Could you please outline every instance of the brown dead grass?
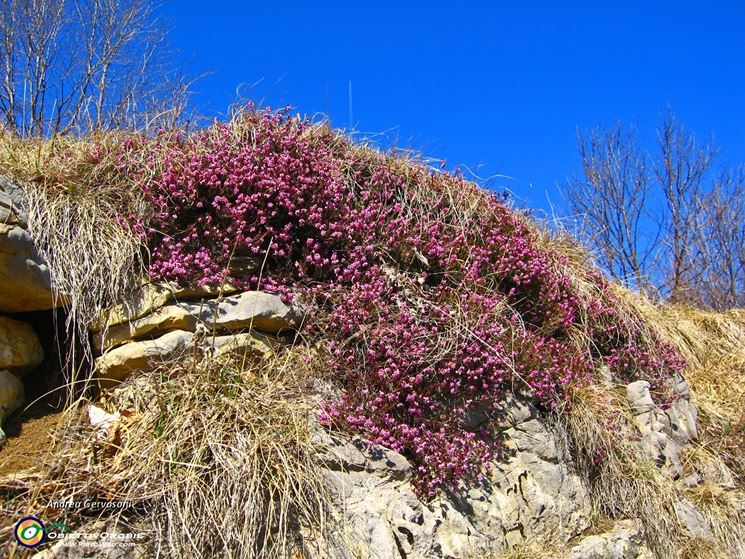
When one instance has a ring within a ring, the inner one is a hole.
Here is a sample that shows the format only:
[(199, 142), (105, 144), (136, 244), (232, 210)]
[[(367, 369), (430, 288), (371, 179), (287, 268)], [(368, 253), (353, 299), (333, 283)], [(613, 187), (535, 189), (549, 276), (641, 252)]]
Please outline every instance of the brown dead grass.
[(724, 313), (715, 313), (680, 307), (664, 307), (657, 314), (656, 321), (663, 329), (665, 337), (673, 343), (687, 359), (689, 365), (685, 374), (691, 388), (693, 400), (698, 407), (701, 436), (700, 445), (723, 461), (736, 476), (736, 481), (741, 489), (745, 489), (745, 400), (745, 310), (734, 310)]
[[(190, 363), (189, 357), (157, 368), (132, 380), (97, 404), (122, 414), (122, 419), (105, 434), (94, 432), (83, 415), (68, 429), (61, 432), (53, 463), (39, 470), (39, 477), (0, 488), (10, 495), (4, 508), (9, 520), (40, 509), (45, 518), (79, 528), (91, 520), (84, 512), (73, 510), (45, 510), (48, 500), (98, 500), (129, 501), (133, 507), (123, 511), (106, 511), (109, 521), (132, 521), (154, 535), (159, 557), (214, 557), (255, 558), (284, 557), (313, 550), (315, 556), (327, 556), (329, 493), (315, 458), (307, 390), (298, 379), (304, 367), (290, 351), (287, 356), (263, 364), (246, 360), (218, 361), (210, 358)], [(7, 532), (11, 527), (2, 525), (0, 531)]]

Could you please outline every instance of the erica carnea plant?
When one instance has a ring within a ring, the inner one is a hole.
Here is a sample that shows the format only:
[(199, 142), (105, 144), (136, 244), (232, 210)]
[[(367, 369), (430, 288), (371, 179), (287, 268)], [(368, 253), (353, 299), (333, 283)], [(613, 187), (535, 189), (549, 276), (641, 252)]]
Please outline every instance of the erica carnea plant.
[[(137, 177), (151, 212), (135, 226), (150, 246), (149, 270), (153, 277), (203, 285), (227, 282), (314, 302), (312, 326), (306, 334), (327, 340), (327, 364), (342, 388), (342, 399), (325, 405), (324, 420), (405, 454), (413, 463), (418, 491), (430, 496), (442, 487), (456, 489), (461, 480), (480, 477), (499, 450), (493, 422), (474, 426), (469, 419), (474, 412), (497, 413), (507, 390), (519, 389), (547, 409), (565, 404), (568, 387), (587, 381), (602, 360), (623, 380), (642, 375), (661, 380), (682, 366), (674, 351), (651, 343), (645, 333), (625, 327), (609, 296), (588, 310), (573, 291), (564, 256), (538, 244), (534, 227), (500, 197), (452, 174), (355, 144), (325, 127), (281, 112), (249, 111), (233, 121), (190, 135), (164, 134), (152, 139), (129, 139), (119, 150), (120, 169)], [(248, 256), (266, 263), (261, 273), (231, 270), (230, 261)], [(598, 343), (576, 344), (576, 330), (598, 334)]]

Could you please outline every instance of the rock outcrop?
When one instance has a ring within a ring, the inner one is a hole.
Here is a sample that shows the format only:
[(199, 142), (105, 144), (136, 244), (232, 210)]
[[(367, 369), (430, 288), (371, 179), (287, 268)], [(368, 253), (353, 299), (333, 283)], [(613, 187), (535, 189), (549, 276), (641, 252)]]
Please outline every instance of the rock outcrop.
[(0, 175), (0, 312), (12, 313), (51, 309), (62, 302), (53, 295), (50, 271), (41, 258), (32, 239), (27, 230), (27, 216), (24, 210), (24, 199), (19, 187), (4, 177)]
[[(140, 299), (134, 304), (119, 307), (108, 318), (106, 326), (94, 334), (94, 348), (103, 354), (96, 360), (96, 372), (105, 385), (124, 380), (132, 371), (141, 370), (154, 362), (168, 359), (190, 347), (218, 354), (241, 351), (260, 357), (271, 355), (280, 343), (279, 335), (292, 332), (300, 326), (304, 318), (304, 311), (299, 305), (286, 305), (277, 295), (254, 291), (224, 297), (206, 298), (207, 291), (175, 291), (161, 285), (148, 290), (156, 296), (146, 296), (146, 304)], [(134, 309), (135, 318), (130, 318), (127, 309)], [(195, 300), (182, 300), (196, 295), (201, 297)]]
[(570, 553), (571, 559), (654, 559), (654, 556), (645, 545), (641, 523), (637, 520), (630, 520), (617, 521), (610, 530), (604, 533), (587, 536), (578, 544), (572, 547)]
[(138, 318), (114, 324), (110, 323), (101, 333), (95, 336), (95, 346), (101, 351), (112, 349), (134, 340), (157, 337), (166, 332), (177, 330), (195, 332), (198, 325), (202, 324), (211, 331), (220, 332), (233, 332), (253, 328), (262, 332), (274, 334), (298, 328), (303, 320), (303, 311), (298, 307), (284, 304), (278, 296), (260, 292), (252, 291), (216, 299), (201, 299), (194, 301), (179, 301), (154, 308), (150, 313)]
[(638, 381), (627, 385), (627, 398), (634, 415), (634, 422), (641, 436), (639, 444), (644, 455), (666, 469), (673, 478), (679, 477), (683, 471), (680, 455), (683, 446), (698, 439), (698, 432), (696, 424), (698, 412), (696, 407), (690, 400), (690, 393), (687, 382), (681, 377), (671, 380), (673, 401), (665, 410), (655, 404), (650, 393), (650, 384), (646, 381)]
[(419, 500), (409, 480), (411, 467), (403, 456), (391, 450), (375, 446), (369, 447), (361, 441), (351, 442), (320, 432), (316, 436), (326, 449), (319, 458), (328, 466), (328, 479), (339, 494), (338, 506), (344, 515), (344, 523), (352, 535), (347, 550), (337, 550), (337, 557), (407, 558), (482, 557), (515, 546), (539, 540), (567, 541), (587, 528), (591, 514), (588, 490), (583, 480), (573, 471), (571, 459), (563, 454), (554, 429), (541, 418), (532, 406), (516, 400), (504, 408), (507, 412), (502, 420), (506, 456), (491, 465), (491, 472), (480, 484), (472, 486), (459, 493), (440, 496), (429, 502)]

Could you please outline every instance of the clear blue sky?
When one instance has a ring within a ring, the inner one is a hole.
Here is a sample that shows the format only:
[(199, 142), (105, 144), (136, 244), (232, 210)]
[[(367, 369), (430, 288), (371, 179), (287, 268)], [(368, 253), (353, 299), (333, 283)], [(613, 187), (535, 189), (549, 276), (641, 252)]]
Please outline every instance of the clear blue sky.
[(484, 177), (500, 174), (511, 178), (492, 178), (490, 186), (510, 189), (534, 208), (548, 208), (548, 200), (561, 204), (554, 184), (578, 168), (575, 128), (635, 120), (651, 143), (659, 111), (670, 105), (689, 128), (703, 138), (714, 132), (725, 159), (735, 163), (745, 160), (745, 2), (739, 1), (514, 2), (283, 2), (170, 0), (161, 10), (172, 28), (171, 40), (194, 72), (213, 72), (198, 84), (194, 102), (207, 115), (224, 113), (242, 83), (241, 93), (275, 107), (290, 104), (302, 113), (326, 113), (336, 127), (349, 127), (349, 81), (352, 85), (353, 128), (366, 133), (385, 132), (402, 147), (413, 147), (432, 157), (447, 159), (449, 167), (464, 165)]

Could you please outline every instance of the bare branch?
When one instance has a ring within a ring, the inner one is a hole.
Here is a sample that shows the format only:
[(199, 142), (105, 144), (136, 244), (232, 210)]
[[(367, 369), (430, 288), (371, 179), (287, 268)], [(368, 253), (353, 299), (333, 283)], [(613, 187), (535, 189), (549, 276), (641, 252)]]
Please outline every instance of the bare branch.
[[(5, 0), (0, 8), (0, 117), (6, 129), (21, 135), (44, 136), (128, 127), (158, 126), (160, 122), (153, 114), (163, 114), (162, 107), (167, 104), (182, 112), (191, 82), (178, 70), (165, 42), (165, 34), (155, 15), (153, 2), (149, 0)], [(167, 120), (174, 123), (172, 111)]]

